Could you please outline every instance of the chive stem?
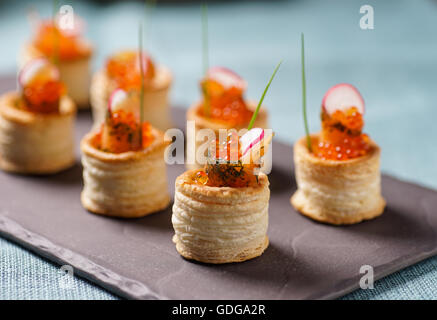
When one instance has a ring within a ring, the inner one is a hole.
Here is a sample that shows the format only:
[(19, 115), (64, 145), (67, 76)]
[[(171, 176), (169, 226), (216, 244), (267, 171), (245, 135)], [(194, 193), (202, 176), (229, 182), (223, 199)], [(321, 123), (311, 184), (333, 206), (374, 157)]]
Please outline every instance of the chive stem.
[(52, 5), (52, 22), (55, 23), (55, 19), (57, 11), (58, 6), (58, 2), (57, 0), (53, 0)]
[[(208, 31), (208, 9), (206, 1), (202, 3), (202, 7), (201, 5), (202, 13), (202, 55), (203, 73), (206, 78), (209, 66), (209, 54)], [(210, 112), (209, 99), (207, 90), (203, 87), (204, 98), (205, 96), (204, 107), (205, 116), (209, 116)]]
[(149, 41), (150, 37), (151, 24), (152, 16), (152, 12), (156, 5), (156, 0), (145, 0), (145, 32), (144, 39), (145, 37), (146, 46)]
[(60, 32), (61, 32), (60, 28), (61, 27), (56, 25), (56, 18), (58, 7), (58, 0), (53, 0), (52, 5), (52, 16), (53, 32), (55, 32), (54, 40), (54, 44), (52, 60), (53, 64), (58, 65), (59, 61), (60, 41)]
[(266, 94), (279, 68), (282, 63), (282, 59), (277, 65), (267, 84), (261, 97), (258, 104), (256, 109), (250, 121), (248, 128), (248, 130), (251, 130), (254, 124), (258, 114), (263, 101)]
[(143, 55), (143, 31), (142, 24), (140, 21), (139, 26), (139, 56), (140, 76), (141, 80), (140, 95), (140, 145), (142, 148), (142, 126), (143, 122), (144, 102), (144, 76)]
[(310, 152), (312, 152), (312, 147), (307, 117), (306, 95), (306, 87), (305, 66), (305, 62), (304, 41), (304, 35), (302, 32), (301, 37), (301, 54), (302, 76), (302, 106), (304, 125), (306, 134), (307, 146)]

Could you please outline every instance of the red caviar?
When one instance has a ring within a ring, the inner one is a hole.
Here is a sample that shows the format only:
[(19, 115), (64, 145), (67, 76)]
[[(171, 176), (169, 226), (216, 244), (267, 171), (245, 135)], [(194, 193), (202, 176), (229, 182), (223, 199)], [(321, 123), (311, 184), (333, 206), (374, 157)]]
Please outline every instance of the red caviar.
[(137, 151), (147, 147), (152, 143), (154, 138), (151, 131), (151, 127), (149, 123), (145, 122), (141, 125), (141, 131), (140, 128), (140, 124), (131, 112), (128, 113), (122, 110), (117, 110), (119, 111), (109, 113), (104, 124), (103, 122), (100, 132), (96, 136), (93, 143), (98, 148), (106, 152), (117, 153), (121, 153), (131, 151)]
[[(219, 187), (236, 187), (236, 188), (252, 186), (258, 184), (258, 177), (252, 173), (256, 166), (252, 164), (242, 164), (239, 160), (241, 156), (240, 150), (238, 147), (238, 135), (236, 132), (232, 132), (227, 136), (227, 140), (221, 143), (216, 139), (216, 161), (209, 161), (203, 170), (198, 170), (194, 175), (193, 179), (198, 184)], [(238, 154), (234, 154), (237, 150)]]
[[(141, 86), (141, 72), (138, 57), (138, 53), (133, 51), (123, 51), (113, 56), (107, 61), (106, 70), (110, 78), (114, 79), (116, 82), (118, 87), (125, 90), (135, 89), (139, 90)], [(148, 56), (144, 55), (143, 57), (144, 63), (144, 79), (146, 83), (153, 79), (155, 72), (154, 64)]]
[(54, 25), (52, 21), (46, 21), (41, 23), (33, 43), (36, 48), (46, 56), (53, 59), (58, 57), (62, 60), (73, 60), (88, 56), (92, 53), (90, 47), (86, 45), (76, 36), (65, 35), (58, 27)]
[(239, 137), (237, 131), (231, 131), (227, 136), (225, 141), (220, 141), (220, 139), (216, 139), (215, 143), (216, 151), (216, 159), (221, 159), (227, 161), (237, 161), (241, 156), (241, 151), (239, 145)]
[(64, 85), (60, 82), (55, 80), (36, 80), (31, 83), (23, 88), (22, 93), (25, 104), (25, 107), (31, 111), (41, 113), (51, 113), (59, 111), (59, 103), (61, 96), (65, 94), (66, 90)]
[(327, 114), (323, 109), (321, 117), (322, 121), (322, 129), (318, 144), (314, 148), (315, 154), (320, 158), (330, 160), (346, 160), (356, 158), (365, 155), (369, 150), (369, 137), (365, 134), (361, 133), (364, 125), (363, 115), (359, 112), (358, 112), (356, 107), (351, 107), (345, 112), (338, 110), (331, 115)]
[(232, 125), (243, 125), (249, 122), (253, 114), (253, 111), (249, 110), (243, 98), (243, 92), (241, 88), (233, 87), (226, 89), (223, 85), (216, 81), (211, 79), (205, 79), (201, 82), (201, 86), (203, 94), (203, 105), (199, 112), (202, 116), (207, 116), (215, 120), (227, 122)]

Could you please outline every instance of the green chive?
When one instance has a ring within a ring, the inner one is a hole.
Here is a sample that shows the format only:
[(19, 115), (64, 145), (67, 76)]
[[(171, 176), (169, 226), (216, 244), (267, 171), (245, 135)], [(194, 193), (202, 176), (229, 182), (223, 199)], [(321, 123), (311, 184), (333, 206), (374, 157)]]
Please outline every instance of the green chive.
[(57, 12), (58, 5), (58, 1), (57, 0), (53, 0), (52, 5), (52, 19), (53, 23), (55, 23), (55, 19)]
[(140, 96), (140, 146), (142, 146), (142, 127), (143, 121), (144, 101), (144, 79), (143, 58), (143, 39), (142, 24), (140, 21), (139, 26), (139, 54), (140, 74), (141, 79)]
[(208, 70), (209, 65), (208, 57), (209, 59), (208, 46), (208, 8), (206, 2), (202, 2), (202, 43), (203, 57), (202, 55), (203, 61), (203, 68), (204, 74), (206, 74)]
[[(206, 77), (208, 71), (209, 65), (209, 55), (208, 32), (208, 12), (207, 3), (203, 2), (201, 7), (202, 11), (202, 52), (203, 72)], [(205, 116), (209, 116), (210, 112), (209, 103), (209, 99), (207, 90), (204, 87), (203, 91), (205, 98), (204, 106)]]
[(307, 118), (306, 97), (306, 86), (305, 67), (304, 46), (304, 35), (302, 32), (301, 37), (301, 54), (302, 76), (302, 101), (303, 105), (302, 106), (304, 125), (306, 134), (307, 146), (310, 152), (312, 152), (311, 138), (310, 137), (308, 122)]
[(152, 12), (156, 5), (156, 0), (145, 0), (145, 29), (146, 27), (144, 38), (145, 36), (146, 42), (146, 46), (150, 37), (150, 31)]
[(57, 0), (53, 0), (52, 5), (52, 21), (54, 33), (58, 31), (58, 33), (56, 37), (54, 37), (54, 50), (52, 59), (53, 64), (58, 65), (59, 60), (60, 40), (60, 35), (61, 29), (57, 30), (56, 23), (56, 18), (58, 7), (58, 2)]
[(273, 73), (270, 78), (269, 82), (268, 82), (260, 99), (256, 109), (252, 117), (248, 127), (248, 130), (252, 129), (252, 128), (257, 117), (258, 113), (263, 101), (266, 94), (270, 86), (270, 85), (274, 78), (279, 68), (282, 63), (282, 59), (277, 65)]

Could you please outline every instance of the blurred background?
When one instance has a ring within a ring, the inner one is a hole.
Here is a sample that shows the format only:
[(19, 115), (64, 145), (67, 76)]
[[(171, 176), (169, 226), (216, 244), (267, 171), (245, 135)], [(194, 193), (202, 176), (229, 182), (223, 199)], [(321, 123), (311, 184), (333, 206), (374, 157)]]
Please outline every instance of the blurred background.
[[(305, 32), (308, 105), (311, 131), (317, 131), (320, 127), (319, 115), (321, 100), (326, 90), (338, 82), (350, 82), (360, 90), (366, 102), (365, 131), (381, 145), (383, 152), (382, 163), (383, 171), (425, 185), (437, 188), (437, 128), (435, 124), (437, 117), (437, 0), (395, 0), (377, 1), (365, 0), (355, 1), (278, 0), (274, 1), (209, 1), (209, 27), (210, 65), (222, 65), (233, 69), (249, 82), (247, 97), (258, 100), (274, 67), (280, 59), (285, 60), (265, 100), (270, 112), (272, 125), (279, 139), (290, 143), (304, 134), (301, 113), (300, 51), (300, 33)], [(199, 98), (199, 80), (202, 74), (201, 51), (201, 30), (200, 1), (159, 1), (148, 24), (146, 46), (155, 61), (169, 66), (173, 71), (175, 79), (171, 97), (174, 106), (187, 107)], [(68, 4), (73, 6), (75, 12), (87, 21), (86, 37), (95, 45), (94, 69), (102, 67), (106, 57), (117, 50), (137, 46), (138, 21), (144, 17), (143, 1), (59, 1), (59, 5)], [(33, 35), (27, 18), (29, 9), (34, 8), (45, 19), (51, 16), (53, 1), (0, 1), (0, 74), (15, 73), (17, 53), (22, 45)], [(371, 5), (374, 10), (374, 30), (361, 30), (359, 23), (361, 16), (360, 7), (364, 5)]]

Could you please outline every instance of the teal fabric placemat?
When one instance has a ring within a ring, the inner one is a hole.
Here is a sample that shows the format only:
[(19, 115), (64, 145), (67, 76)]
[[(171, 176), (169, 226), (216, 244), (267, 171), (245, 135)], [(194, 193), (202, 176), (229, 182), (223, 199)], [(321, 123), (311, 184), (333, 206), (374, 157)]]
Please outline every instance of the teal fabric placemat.
[[(382, 146), (382, 170), (387, 173), (437, 189), (437, 150), (435, 142), (437, 135), (437, 109), (435, 105), (437, 100), (437, 38), (434, 33), (437, 28), (437, 0), (407, 0), (367, 1), (280, 0), (274, 1), (237, 1), (213, 2), (209, 9), (210, 49), (210, 65), (227, 65), (249, 81), (248, 97), (258, 98), (277, 61), (285, 60), (265, 100), (270, 112), (272, 125), (280, 140), (293, 142), (303, 134), (301, 115), (299, 38), (302, 30), (306, 36), (307, 84), (310, 128), (313, 132), (319, 130), (319, 115), (322, 96), (329, 87), (339, 82), (349, 82), (358, 86), (366, 101), (366, 131)], [(154, 13), (147, 47), (156, 61), (168, 65), (174, 73), (175, 84), (172, 90), (172, 102), (185, 108), (199, 97), (198, 81), (201, 75), (200, 10), (197, 2), (187, 4), (159, 4)], [(110, 299), (115, 297), (83, 280), (77, 278), (73, 289), (60, 289), (58, 285), (59, 267), (52, 264), (5, 240), (0, 239), (0, 299)], [(135, 47), (137, 42), (137, 23), (143, 12), (142, 2), (110, 2), (60, 1), (60, 4), (72, 4), (76, 13), (88, 20), (88, 36), (96, 46), (95, 67), (101, 67), (107, 55), (121, 48)], [(376, 282), (374, 290), (360, 290), (348, 295), (344, 299), (437, 299), (437, 273), (436, 268), (437, 258), (432, 258)], [(16, 55), (31, 31), (26, 20), (26, 10), (32, 5), (44, 16), (50, 16), (52, 0), (35, 2), (29, 1), (0, 2), (0, 43), (4, 43), (0, 57), (0, 73), (15, 72)], [(360, 7), (364, 4), (372, 5), (375, 13), (375, 30), (360, 30)]]
[(81, 278), (75, 277), (73, 281), (66, 283), (65, 278), (66, 274), (61, 270), (60, 266), (54, 264), (18, 246), (7, 240), (0, 238), (0, 299), (66, 299), (70, 300), (83, 299), (94, 299), (96, 300), (119, 299), (105, 290), (99, 288), (87, 281)]

